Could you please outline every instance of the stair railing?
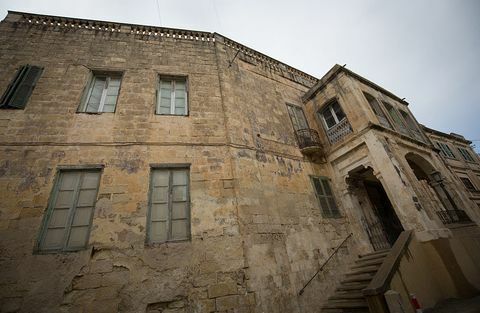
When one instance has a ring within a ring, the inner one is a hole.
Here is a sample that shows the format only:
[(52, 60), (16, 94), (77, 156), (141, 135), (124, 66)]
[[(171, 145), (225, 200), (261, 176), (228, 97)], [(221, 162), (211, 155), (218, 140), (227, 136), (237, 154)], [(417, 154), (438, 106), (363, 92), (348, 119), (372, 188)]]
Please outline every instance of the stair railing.
[(332, 258), (344, 244), (353, 234), (354, 233), (350, 233), (337, 247), (330, 255), (327, 259), (321, 266), (317, 271), (311, 278), (303, 287), (299, 292), (299, 296), (303, 294), (305, 289), (311, 282), (323, 269), (328, 263)]

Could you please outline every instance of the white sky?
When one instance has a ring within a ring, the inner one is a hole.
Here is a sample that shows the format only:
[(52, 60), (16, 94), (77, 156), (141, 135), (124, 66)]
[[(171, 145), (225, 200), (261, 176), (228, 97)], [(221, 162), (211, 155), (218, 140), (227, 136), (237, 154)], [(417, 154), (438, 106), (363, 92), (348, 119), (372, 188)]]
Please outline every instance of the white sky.
[(389, 90), (410, 103), (410, 109), (421, 123), (444, 132), (457, 132), (474, 141), (480, 150), (480, 0), (448, 0), (388, 1), (375, 0), (323, 1), (200, 0), (115, 0), (9, 0), (0, 0), (0, 20), (11, 10), (74, 17), (217, 32), (319, 78), (323, 76), (335, 63), (343, 65)]

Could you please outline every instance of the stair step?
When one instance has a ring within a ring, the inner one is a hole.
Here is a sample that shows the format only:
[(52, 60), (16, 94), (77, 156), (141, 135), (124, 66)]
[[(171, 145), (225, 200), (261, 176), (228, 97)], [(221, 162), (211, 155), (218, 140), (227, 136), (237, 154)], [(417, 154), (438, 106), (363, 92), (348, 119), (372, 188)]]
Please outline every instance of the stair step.
[(375, 273), (378, 271), (379, 267), (378, 265), (373, 265), (375, 266), (369, 266), (363, 267), (357, 270), (346, 273), (346, 276), (350, 276), (367, 273)]
[(382, 249), (384, 250), (380, 250), (369, 253), (359, 255), (359, 258), (363, 258), (365, 257), (372, 256), (380, 254), (388, 253), (392, 250), (390, 249)]
[(360, 292), (352, 292), (338, 293), (338, 292), (329, 298), (329, 300), (333, 300), (352, 299), (358, 299), (363, 300), (364, 298), (363, 294)]
[(363, 282), (368, 281), (368, 282), (372, 280), (374, 275), (370, 274), (360, 274), (356, 275), (352, 275), (341, 281), (345, 283), (354, 282)]
[(386, 257), (389, 253), (389, 251), (387, 251), (385, 252), (376, 254), (362, 257), (358, 258), (355, 262), (358, 263), (364, 262), (364, 261), (377, 259), (381, 258), (382, 259)]
[(356, 261), (356, 265), (352, 266), (351, 269), (358, 269), (368, 267), (366, 266), (381, 265), (383, 262), (384, 258), (380, 258), (376, 259), (372, 259), (360, 262), (358, 261)]
[(368, 308), (368, 303), (364, 300), (360, 301), (356, 300), (344, 300), (340, 301), (328, 301), (324, 306), (323, 304), (322, 308), (343, 309), (362, 308)]
[(335, 290), (340, 291), (360, 291), (366, 288), (368, 285), (367, 283), (357, 284), (359, 283), (353, 284), (345, 284), (341, 283), (341, 285)]

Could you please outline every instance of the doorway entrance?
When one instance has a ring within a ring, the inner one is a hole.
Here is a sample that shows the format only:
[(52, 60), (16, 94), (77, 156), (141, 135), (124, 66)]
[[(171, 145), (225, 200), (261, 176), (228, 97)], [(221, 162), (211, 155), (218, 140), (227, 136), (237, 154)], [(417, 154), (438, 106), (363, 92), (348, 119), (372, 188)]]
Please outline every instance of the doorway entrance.
[(362, 223), (367, 233), (374, 250), (381, 250), (390, 248), (395, 242), (400, 234), (404, 229), (395, 211), (381, 182), (374, 176), (372, 168), (368, 167), (363, 167), (349, 174), (349, 183), (353, 190), (353, 195), (357, 198), (363, 213)]

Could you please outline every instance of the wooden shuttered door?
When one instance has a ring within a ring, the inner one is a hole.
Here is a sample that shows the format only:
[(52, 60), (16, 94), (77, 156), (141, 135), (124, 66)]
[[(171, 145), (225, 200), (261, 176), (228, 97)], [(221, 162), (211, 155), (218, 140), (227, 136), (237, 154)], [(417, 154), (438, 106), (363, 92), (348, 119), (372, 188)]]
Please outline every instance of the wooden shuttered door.
[(340, 215), (339, 211), (335, 202), (331, 188), (327, 177), (312, 177), (312, 179), (316, 194), (321, 206), (322, 212), (323, 217), (339, 217)]
[(43, 251), (54, 250), (77, 250), (85, 248), (88, 242), (88, 238), (99, 185), (100, 173), (97, 169), (96, 170), (69, 171), (61, 172), (53, 193), (52, 201), (48, 210), (46, 223), (42, 233), (39, 249)]
[(298, 107), (293, 105), (287, 104), (287, 106), (289, 114), (291, 120), (295, 131), (297, 131), (303, 129), (308, 129), (308, 125), (303, 111), (302, 109)]
[(189, 173), (187, 168), (173, 168), (171, 169), (153, 169), (151, 177), (150, 192), (149, 233), (149, 242), (153, 243), (180, 240), (186, 240), (190, 238), (190, 210), (189, 187)]
[(43, 70), (43, 68), (36, 66), (25, 65), (21, 67), (3, 95), (0, 102), (0, 107), (7, 108), (15, 108), (20, 109), (24, 109), (32, 92)]

